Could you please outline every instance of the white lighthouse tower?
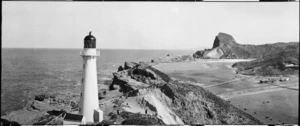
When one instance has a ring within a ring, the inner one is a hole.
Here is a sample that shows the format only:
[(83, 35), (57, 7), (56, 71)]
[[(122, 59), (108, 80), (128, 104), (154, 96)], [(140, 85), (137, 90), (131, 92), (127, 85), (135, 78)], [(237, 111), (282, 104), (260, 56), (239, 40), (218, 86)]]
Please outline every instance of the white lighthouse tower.
[(103, 112), (99, 108), (98, 93), (97, 78), (97, 74), (96, 57), (100, 55), (100, 51), (96, 51), (96, 38), (90, 34), (92, 33), (90, 32), (89, 31), (89, 35), (84, 38), (84, 50), (80, 52), (83, 59), (83, 75), (81, 88), (80, 101), (80, 106), (79, 113), (85, 117), (85, 119), (86, 123), (90, 123), (101, 122), (103, 119)]

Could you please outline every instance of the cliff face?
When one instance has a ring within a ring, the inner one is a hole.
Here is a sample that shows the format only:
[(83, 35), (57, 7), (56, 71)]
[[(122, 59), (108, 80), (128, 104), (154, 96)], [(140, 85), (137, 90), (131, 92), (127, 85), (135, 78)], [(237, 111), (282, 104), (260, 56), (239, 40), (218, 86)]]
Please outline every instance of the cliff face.
[[(212, 49), (209, 49), (198, 51), (193, 55), (196, 58), (206, 58), (227, 59), (236, 59), (241, 58), (239, 59), (257, 58), (261, 58), (267, 55), (277, 53), (284, 50), (287, 46), (292, 46), (296, 44), (294, 43), (278, 43), (270, 44), (258, 45), (254, 45), (238, 44), (231, 35), (224, 33), (219, 33), (215, 38)], [(218, 49), (221, 50), (220, 53), (215, 53), (214, 51)]]
[(220, 32), (215, 38), (213, 45), (212, 49), (213, 48), (222, 47), (224, 48), (233, 46), (238, 45), (232, 36), (228, 34)]

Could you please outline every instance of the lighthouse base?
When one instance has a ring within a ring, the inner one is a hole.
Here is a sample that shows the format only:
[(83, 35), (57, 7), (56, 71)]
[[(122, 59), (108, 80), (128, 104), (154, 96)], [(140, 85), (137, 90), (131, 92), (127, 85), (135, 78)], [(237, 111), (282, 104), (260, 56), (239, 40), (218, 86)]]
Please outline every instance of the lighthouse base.
[(64, 117), (62, 124), (63, 122), (63, 125), (76, 125), (93, 124), (98, 123), (103, 121), (103, 111), (99, 108), (94, 110), (94, 116), (93, 114), (94, 120), (95, 121), (90, 121), (86, 120), (85, 116), (81, 114), (78, 112), (66, 113), (65, 119)]
[(99, 109), (95, 109), (94, 112), (94, 121), (97, 122), (102, 122), (103, 120), (103, 111), (98, 108)]

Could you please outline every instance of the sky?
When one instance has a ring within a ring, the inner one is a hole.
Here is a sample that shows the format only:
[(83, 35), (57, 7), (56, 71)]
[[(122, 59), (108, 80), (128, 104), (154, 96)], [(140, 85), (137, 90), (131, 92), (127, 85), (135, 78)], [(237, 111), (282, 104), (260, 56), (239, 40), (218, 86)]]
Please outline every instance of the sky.
[(259, 44), (296, 41), (299, 42), (299, 2), (277, 2), (273, 3), (267, 2), (263, 3), (255, 2), (52, 2), (43, 2), (29, 1), (25, 2), (19, 1), (2, 1), (2, 48), (83, 48), (83, 40), (90, 30), (97, 40), (97, 48), (108, 49), (184, 49), (211, 48), (216, 35), (220, 32), (231, 34), (237, 42), (243, 44)]

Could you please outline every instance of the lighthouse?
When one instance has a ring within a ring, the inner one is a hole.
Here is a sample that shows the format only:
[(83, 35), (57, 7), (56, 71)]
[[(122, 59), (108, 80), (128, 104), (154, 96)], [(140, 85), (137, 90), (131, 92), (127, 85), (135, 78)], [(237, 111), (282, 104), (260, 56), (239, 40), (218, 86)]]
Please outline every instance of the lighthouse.
[(100, 110), (99, 106), (98, 95), (97, 76), (97, 72), (96, 57), (100, 55), (100, 51), (96, 51), (96, 39), (89, 31), (89, 35), (87, 35), (84, 39), (84, 48), (82, 52), (80, 53), (83, 59), (83, 75), (81, 87), (80, 102), (79, 114), (83, 115), (85, 118), (86, 123), (92, 123), (101, 122), (103, 119), (103, 111)]

